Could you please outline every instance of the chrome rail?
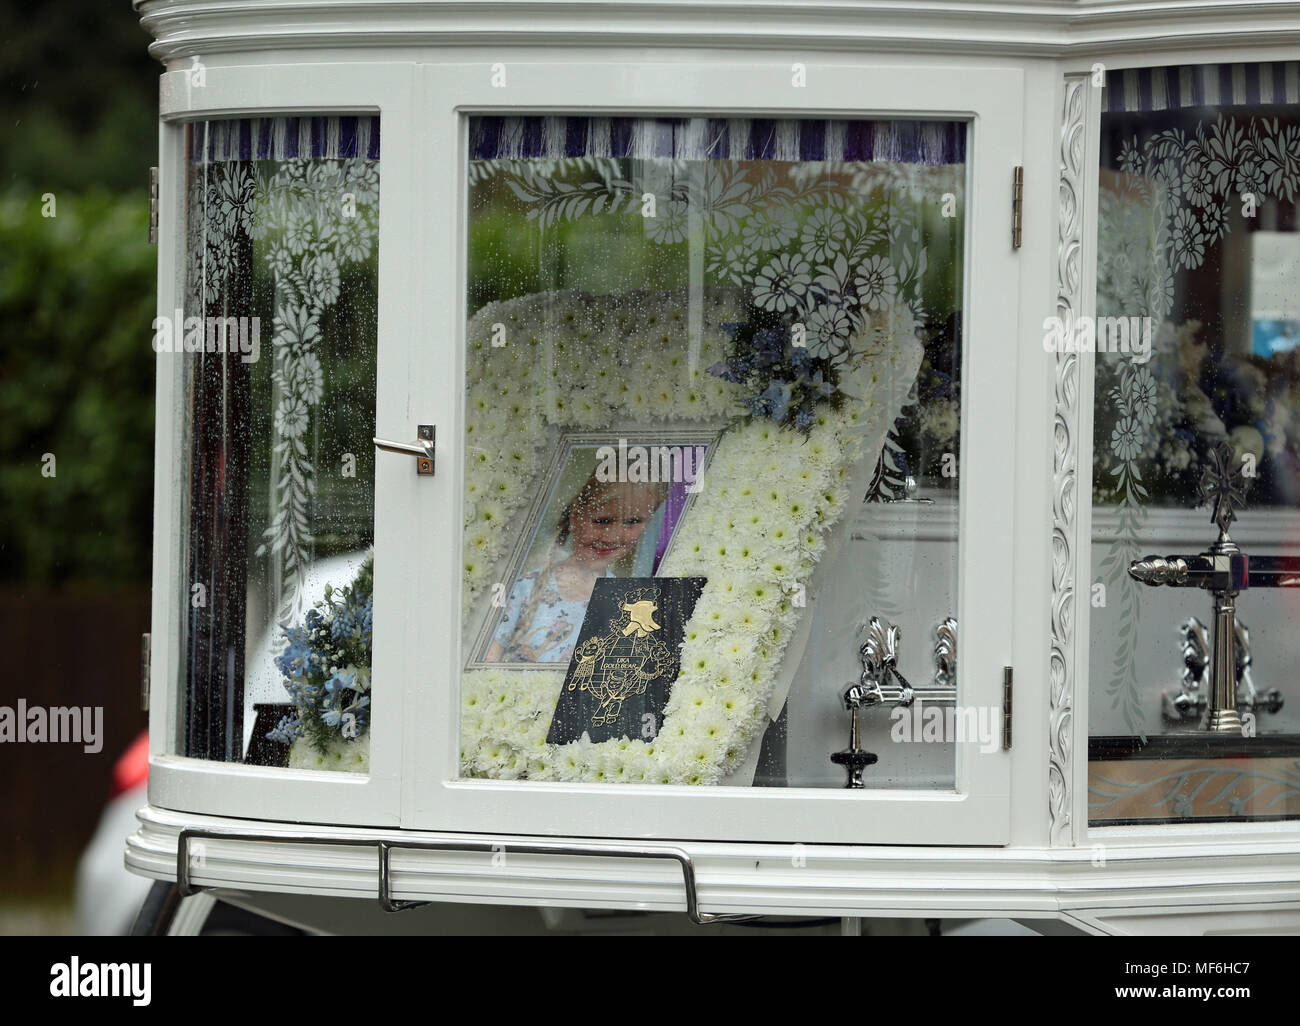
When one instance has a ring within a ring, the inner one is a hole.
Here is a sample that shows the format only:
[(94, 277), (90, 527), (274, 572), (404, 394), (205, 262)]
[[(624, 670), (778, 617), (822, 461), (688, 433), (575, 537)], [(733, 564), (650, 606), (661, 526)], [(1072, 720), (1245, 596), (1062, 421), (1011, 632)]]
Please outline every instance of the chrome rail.
[(686, 914), (697, 925), (749, 921), (759, 917), (746, 914), (715, 914), (700, 912), (695, 867), (692, 857), (685, 849), (674, 846), (638, 846), (603, 843), (583, 843), (536, 841), (521, 844), (509, 839), (428, 841), (377, 839), (358, 840), (307, 834), (290, 836), (249, 832), (236, 832), (185, 828), (178, 834), (176, 880), (181, 897), (190, 897), (200, 892), (204, 886), (194, 884), (191, 869), (191, 841), (195, 839), (344, 847), (376, 846), (378, 850), (378, 901), (386, 912), (397, 912), (431, 903), (393, 900), (391, 854), (394, 849), (436, 851), (532, 854), (663, 860), (675, 861), (681, 868), (685, 890)]

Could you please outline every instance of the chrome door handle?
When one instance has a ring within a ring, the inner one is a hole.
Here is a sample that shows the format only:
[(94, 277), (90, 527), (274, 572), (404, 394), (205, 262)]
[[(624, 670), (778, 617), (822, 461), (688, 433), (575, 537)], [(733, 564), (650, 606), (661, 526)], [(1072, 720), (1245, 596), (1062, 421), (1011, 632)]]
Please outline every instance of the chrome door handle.
[(373, 442), (377, 448), (384, 451), (416, 457), (416, 474), (423, 476), (433, 475), (435, 466), (435, 427), (431, 425), (419, 425), (417, 429), (418, 441), (414, 443), (397, 442), (374, 437)]

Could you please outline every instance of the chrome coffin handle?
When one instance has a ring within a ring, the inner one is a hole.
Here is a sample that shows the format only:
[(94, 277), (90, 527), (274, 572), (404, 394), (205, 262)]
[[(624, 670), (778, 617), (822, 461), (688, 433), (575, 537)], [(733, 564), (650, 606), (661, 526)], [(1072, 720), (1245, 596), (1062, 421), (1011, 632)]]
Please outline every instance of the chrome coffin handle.
[[(1208, 682), (1207, 675), (1210, 667), (1212, 646), (1209, 632), (1196, 616), (1184, 620), (1179, 629), (1184, 667), (1177, 693), (1165, 692), (1161, 695), (1162, 715), (1166, 722), (1175, 724), (1203, 717), (1207, 703)], [(1277, 687), (1260, 692), (1255, 686), (1251, 672), (1253, 661), (1250, 645), (1250, 631), (1238, 618), (1235, 622), (1235, 660), (1236, 704), (1239, 709), (1255, 714), (1263, 713), (1276, 714), (1284, 706), (1284, 698)]]
[(419, 476), (433, 476), (435, 469), (435, 427), (431, 425), (419, 425), (417, 429), (418, 441), (414, 443), (402, 443), (376, 437), (372, 439), (377, 449), (402, 455), (410, 455), (416, 457), (416, 471)]
[(866, 625), (866, 637), (858, 652), (862, 669), (858, 680), (850, 682), (842, 695), (844, 705), (851, 715), (849, 749), (831, 754), (830, 760), (846, 768), (848, 779), (845, 788), (864, 789), (863, 770), (878, 761), (878, 756), (862, 749), (860, 717), (866, 709), (878, 705), (910, 707), (915, 701), (956, 704), (957, 620), (949, 615), (934, 630), (934, 678), (932, 683), (914, 689), (897, 666), (901, 645), (901, 630), (895, 625), (873, 615)]
[(955, 696), (956, 682), (957, 638), (957, 621), (953, 616), (947, 616), (933, 631), (934, 644), (933, 653), (935, 668), (932, 686), (937, 689), (951, 689)]

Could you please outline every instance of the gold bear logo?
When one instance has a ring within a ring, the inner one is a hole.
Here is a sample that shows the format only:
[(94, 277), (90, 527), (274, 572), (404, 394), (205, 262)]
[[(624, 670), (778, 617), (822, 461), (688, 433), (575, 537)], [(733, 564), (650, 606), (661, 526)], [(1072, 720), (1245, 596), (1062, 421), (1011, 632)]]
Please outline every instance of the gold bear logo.
[(623, 635), (641, 638), (661, 629), (661, 625), (655, 622), (654, 615), (657, 610), (657, 603), (649, 599), (622, 604), (622, 609), (628, 614), (629, 622), (623, 629)]

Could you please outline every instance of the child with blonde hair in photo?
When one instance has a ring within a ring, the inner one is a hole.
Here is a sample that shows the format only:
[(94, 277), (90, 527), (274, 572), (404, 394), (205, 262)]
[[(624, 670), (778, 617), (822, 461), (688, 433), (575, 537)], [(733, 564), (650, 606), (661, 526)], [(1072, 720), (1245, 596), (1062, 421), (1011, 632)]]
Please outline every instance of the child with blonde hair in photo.
[(552, 558), (543, 566), (520, 577), (512, 589), (500, 623), (485, 656), (487, 662), (567, 663), (572, 655), (596, 579), (615, 576), (614, 564), (631, 560), (646, 529), (669, 492), (668, 484), (600, 480), (594, 471), (558, 516)]

